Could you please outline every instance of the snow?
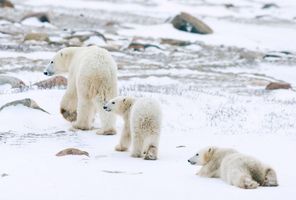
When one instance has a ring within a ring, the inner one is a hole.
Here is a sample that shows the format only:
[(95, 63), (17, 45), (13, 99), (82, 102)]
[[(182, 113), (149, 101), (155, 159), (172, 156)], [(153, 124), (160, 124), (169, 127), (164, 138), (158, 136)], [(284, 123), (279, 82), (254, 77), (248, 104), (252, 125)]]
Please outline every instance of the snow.
[[(118, 118), (117, 129), (118, 133), (113, 136), (100, 136), (95, 134), (95, 130), (70, 132), (71, 125), (59, 113), (60, 103), (65, 90), (60, 89), (44, 90), (31, 89), (21, 92), (10, 91), (10, 85), (0, 85), (0, 94), (0, 107), (9, 102), (25, 98), (31, 98), (50, 114), (18, 105), (5, 108), (0, 113), (0, 200), (36, 200), (139, 199), (143, 200), (160, 199), (193, 199), (266, 199), (273, 200), (282, 199), (289, 200), (295, 198), (295, 175), (296, 163), (293, 154), (296, 150), (296, 91), (290, 90), (264, 91), (264, 84), (270, 81), (279, 80), (289, 82), (295, 89), (296, 83), (295, 79), (296, 69), (294, 65), (271, 63), (267, 62), (259, 64), (194, 70), (185, 67), (173, 68), (169, 67), (141, 69), (141, 66), (131, 66), (140, 70), (131, 70), (127, 67), (119, 70), (119, 86), (121, 95), (144, 96), (154, 97), (160, 101), (164, 115), (160, 144), (159, 160), (147, 161), (130, 157), (130, 152), (117, 152), (113, 149), (119, 141), (123, 120)], [(116, 38), (136, 37), (169, 38), (193, 41), (201, 41), (208, 45), (221, 45), (242, 47), (249, 50), (268, 51), (288, 50), (295, 53), (295, 23), (285, 21), (295, 17), (296, 4), (294, 0), (270, 0), (278, 5), (280, 9), (261, 9), (266, 0), (237, 0), (229, 1), (237, 7), (230, 9), (224, 7), (225, 0), (189, 1), (173, 1), (165, 0), (135, 1), (129, 0), (121, 1), (46, 0), (40, 1), (35, 0), (17, 1), (22, 3), (16, 8), (51, 10), (56, 8), (100, 10), (136, 14), (163, 19), (173, 16), (181, 11), (186, 11), (200, 18), (214, 29), (214, 35), (199, 35), (182, 32), (173, 28), (171, 24), (165, 22), (149, 25), (126, 23), (121, 26), (126, 28), (118, 29)], [(200, 149), (209, 145), (234, 148), (244, 153), (255, 157), (274, 168), (278, 174), (279, 187), (261, 187), (255, 190), (243, 190), (229, 185), (218, 179), (202, 178), (196, 175), (199, 167), (191, 165), (186, 161)], [(0, 59), (30, 59), (32, 64), (37, 60), (50, 60), (56, 52), (48, 51), (19, 52), (0, 50)], [(10, 75), (21, 79), (28, 85), (47, 78), (39, 71), (10, 71), (5, 74)], [(159, 61), (148, 59), (156, 53), (170, 54), (151, 47), (144, 52), (128, 53), (113, 52), (113, 55), (138, 59), (137, 54), (150, 55), (140, 61), (144, 64), (157, 65)], [(239, 83), (244, 86), (231, 90), (231, 80), (223, 81), (232, 76), (223, 76), (223, 73), (242, 77), (252, 77), (261, 84), (256, 85)], [(72, 147), (89, 152), (90, 156), (75, 156), (55, 157), (56, 152)], [(269, 15), (270, 18), (280, 20), (275, 23), (256, 23), (247, 21), (258, 15)], [(197, 44), (184, 47), (176, 47), (176, 52), (181, 48), (194, 51), (203, 51), (202, 47)], [(101, 38), (94, 36), (89, 39), (88, 43), (105, 44)], [(24, 24), (30, 26), (44, 26), (35, 20), (31, 19)], [(100, 127), (98, 115), (95, 122), (95, 129)], [(207, 86), (215, 81), (216, 86)], [(213, 60), (218, 64), (221, 60)], [(0, 21), (0, 25), (7, 22)], [(0, 34), (0, 38), (7, 35)]]

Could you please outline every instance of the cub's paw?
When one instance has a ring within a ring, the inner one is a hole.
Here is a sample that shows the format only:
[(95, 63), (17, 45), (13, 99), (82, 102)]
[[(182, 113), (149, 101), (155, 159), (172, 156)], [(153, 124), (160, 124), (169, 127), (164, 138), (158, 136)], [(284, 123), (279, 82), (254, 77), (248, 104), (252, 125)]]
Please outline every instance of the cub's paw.
[(116, 130), (114, 129), (112, 129), (106, 130), (101, 129), (97, 131), (96, 134), (99, 135), (115, 135), (116, 134)]
[(122, 151), (127, 151), (128, 149), (128, 148), (123, 146), (119, 144), (115, 146), (115, 150), (117, 151), (124, 152)]
[(74, 129), (87, 130), (91, 130), (92, 128), (92, 127), (88, 125), (82, 124), (75, 122), (72, 124), (72, 128)]

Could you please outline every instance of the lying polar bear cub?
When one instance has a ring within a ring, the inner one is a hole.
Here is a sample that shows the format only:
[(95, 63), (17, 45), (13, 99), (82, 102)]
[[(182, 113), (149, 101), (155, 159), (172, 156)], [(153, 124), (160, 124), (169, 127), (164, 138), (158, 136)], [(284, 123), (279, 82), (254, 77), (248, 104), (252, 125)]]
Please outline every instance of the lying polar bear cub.
[(161, 111), (159, 103), (155, 100), (150, 98), (141, 98), (137, 99), (130, 97), (124, 97), (120, 96), (110, 100), (103, 108), (107, 111), (117, 114), (123, 117), (124, 122), (124, 126), (119, 144), (114, 148), (118, 151), (127, 151), (131, 143), (131, 136), (133, 141), (133, 148), (131, 156), (136, 157), (143, 157), (147, 160), (157, 160), (159, 137), (161, 128), (161, 124), (162, 118)]
[(201, 169), (198, 173), (198, 175), (206, 177), (220, 178), (226, 182), (232, 185), (242, 188), (249, 189), (253, 189), (259, 186), (278, 186), (276, 174), (274, 170), (268, 166), (253, 158), (240, 153), (233, 149), (212, 147), (208, 147), (203, 149), (198, 153), (187, 161), (194, 165), (202, 165)]

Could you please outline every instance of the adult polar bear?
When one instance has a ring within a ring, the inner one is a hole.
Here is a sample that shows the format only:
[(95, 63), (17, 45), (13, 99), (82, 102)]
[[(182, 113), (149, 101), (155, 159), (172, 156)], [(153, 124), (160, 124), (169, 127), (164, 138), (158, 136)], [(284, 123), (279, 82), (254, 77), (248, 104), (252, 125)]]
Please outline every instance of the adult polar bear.
[(70, 47), (59, 50), (52, 60), (44, 72), (45, 75), (50, 75), (68, 72), (68, 84), (67, 89), (62, 99), (60, 107), (61, 113), (66, 120), (73, 122), (73, 128), (85, 130), (91, 129), (97, 111), (99, 112), (101, 123), (101, 129), (96, 133), (98, 134), (111, 135), (116, 133), (115, 125), (116, 119), (114, 113), (109, 113), (103, 110), (103, 103), (117, 96), (117, 65), (108, 51), (96, 46), (91, 46), (89, 47)]

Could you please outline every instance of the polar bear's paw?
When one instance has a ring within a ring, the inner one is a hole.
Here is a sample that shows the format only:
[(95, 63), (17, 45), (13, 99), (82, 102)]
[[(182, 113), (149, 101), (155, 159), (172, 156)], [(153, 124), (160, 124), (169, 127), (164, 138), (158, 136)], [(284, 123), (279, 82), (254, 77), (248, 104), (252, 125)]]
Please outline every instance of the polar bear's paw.
[(255, 181), (253, 180), (249, 177), (244, 176), (241, 178), (241, 182), (239, 187), (246, 189), (255, 189), (260, 185)]
[(111, 129), (107, 130), (100, 129), (95, 133), (98, 135), (115, 135), (116, 134), (116, 130), (115, 129)]
[(72, 128), (74, 129), (87, 130), (91, 130), (92, 128), (90, 125), (78, 123), (79, 122), (75, 122), (72, 124)]
[(275, 171), (272, 169), (267, 169), (265, 179), (263, 183), (263, 186), (278, 186), (277, 177)]
[(62, 109), (61, 107), (60, 112), (66, 120), (70, 121), (71, 122), (76, 121), (77, 117), (77, 113), (76, 111), (72, 111), (72, 112), (67, 110), (63, 108)]
[(157, 148), (153, 146), (150, 146), (147, 151), (148, 152), (144, 152), (144, 159), (147, 160), (156, 160), (157, 158)]
[(139, 152), (134, 152), (130, 155), (135, 158), (140, 158), (141, 157), (141, 153)]
[(120, 144), (119, 144), (115, 146), (115, 150), (117, 151), (124, 152), (122, 151), (127, 151), (128, 149), (128, 148), (123, 146)]

